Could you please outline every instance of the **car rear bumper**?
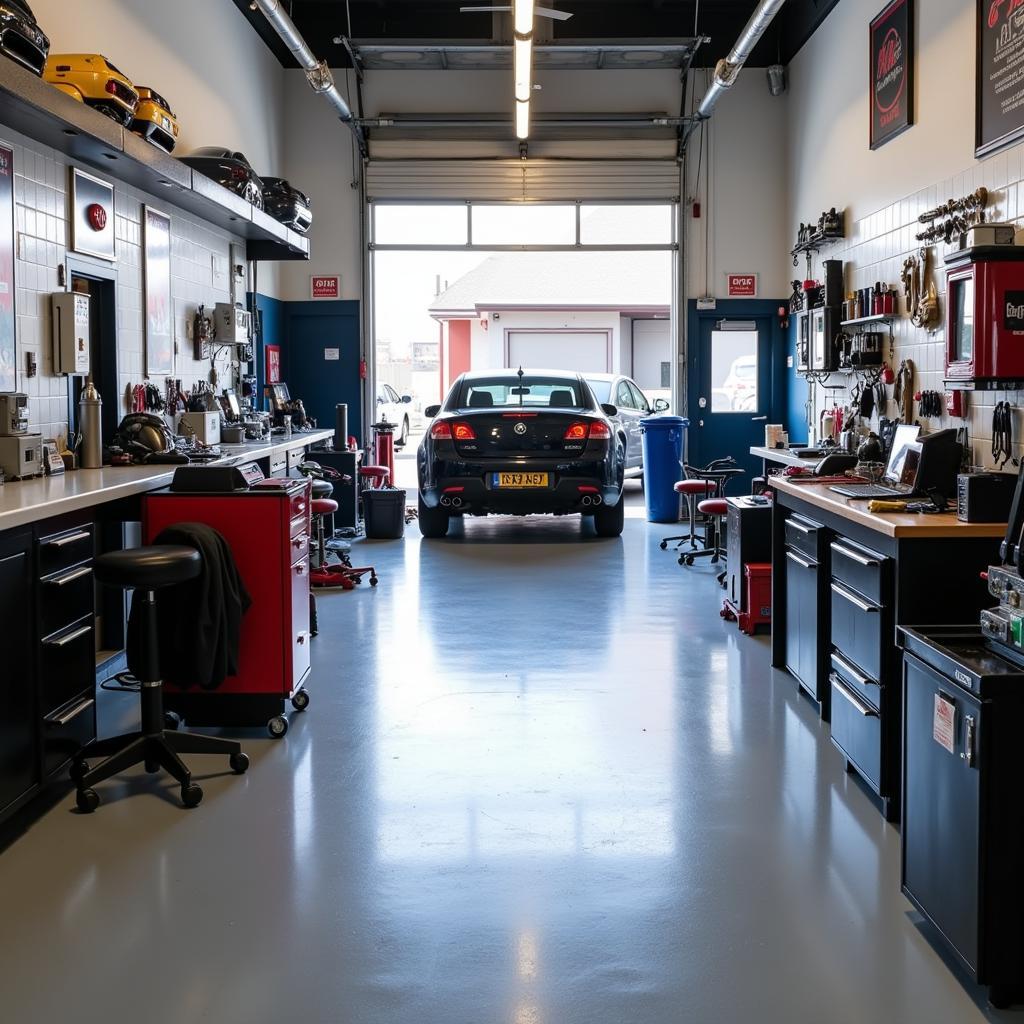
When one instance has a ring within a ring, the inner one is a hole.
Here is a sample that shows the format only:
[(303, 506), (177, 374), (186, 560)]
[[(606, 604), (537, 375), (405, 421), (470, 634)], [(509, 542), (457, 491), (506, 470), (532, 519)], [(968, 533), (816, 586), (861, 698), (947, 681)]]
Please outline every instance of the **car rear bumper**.
[[(602, 504), (613, 505), (621, 499), (621, 489), (618, 481), (606, 479), (605, 462), (570, 466), (532, 462), (528, 464), (464, 465), (453, 463), (439, 463), (428, 481), (421, 482), (420, 493), (425, 505), (430, 508), (442, 507), (475, 514), (491, 513), (521, 515), (541, 513), (566, 514), (591, 512)], [(528, 473), (548, 473), (548, 486), (522, 489), (496, 487), (493, 475), (500, 472)]]

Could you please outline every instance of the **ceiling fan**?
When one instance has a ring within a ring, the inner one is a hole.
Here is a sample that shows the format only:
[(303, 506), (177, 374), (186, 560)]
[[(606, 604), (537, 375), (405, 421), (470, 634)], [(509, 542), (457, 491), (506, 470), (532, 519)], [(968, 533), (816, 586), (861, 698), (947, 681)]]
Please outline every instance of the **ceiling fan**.
[[(476, 6), (460, 6), (460, 13), (509, 13), (513, 12), (513, 6), (510, 4), (497, 6), (492, 5)], [(572, 13), (539, 6), (534, 9), (534, 15), (561, 21), (566, 21), (573, 17)]]

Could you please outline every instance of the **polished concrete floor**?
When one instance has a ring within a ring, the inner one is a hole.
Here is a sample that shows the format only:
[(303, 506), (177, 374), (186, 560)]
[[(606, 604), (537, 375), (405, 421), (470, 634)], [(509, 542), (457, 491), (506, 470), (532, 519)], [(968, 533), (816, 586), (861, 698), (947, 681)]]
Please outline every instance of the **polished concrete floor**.
[[(746, 639), (718, 617), (720, 593), (707, 567), (686, 571), (656, 545), (668, 528), (648, 526), (633, 508), (622, 541), (597, 541), (572, 520), (472, 522), (447, 541), (422, 543), (414, 525), (405, 543), (362, 544), (382, 572), (379, 588), (321, 597), (321, 635), (314, 641), (311, 707), (279, 742), (256, 733), (245, 743), (254, 763), (245, 778), (221, 774), (217, 759), (191, 758), (207, 792), (201, 808), (184, 811), (173, 789), (136, 774), (103, 786), (99, 812), (81, 817), (67, 794), (0, 854), (0, 1019), (18, 1024), (66, 1020), (344, 1024), (652, 1024), (967, 1022), (1014, 1018), (986, 1013), (982, 993), (964, 987), (936, 952), (899, 889), (899, 840), (830, 745), (827, 730), (787, 676), (769, 669), (767, 638)], [(133, 698), (109, 695), (108, 719)]]

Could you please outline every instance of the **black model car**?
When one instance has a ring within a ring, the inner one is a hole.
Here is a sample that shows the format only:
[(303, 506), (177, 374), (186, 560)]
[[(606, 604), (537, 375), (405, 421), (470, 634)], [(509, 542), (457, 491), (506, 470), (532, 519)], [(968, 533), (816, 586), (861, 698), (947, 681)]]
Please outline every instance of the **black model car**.
[(302, 234), (306, 234), (310, 229), (312, 221), (311, 201), (307, 195), (292, 186), (287, 180), (274, 177), (264, 177), (263, 209), (271, 216), (286, 226)]
[(180, 159), (186, 164), (240, 196), (259, 209), (263, 209), (263, 182), (256, 174), (244, 154), (219, 147), (203, 147)]
[(0, 0), (0, 52), (41, 78), (50, 48), (49, 39), (38, 25), (27, 0)]
[(620, 536), (624, 523), (622, 492), (625, 468), (625, 440), (611, 418), (617, 411), (613, 405), (600, 405), (581, 375), (558, 371), (501, 371), (462, 374), (454, 383), (443, 405), (424, 409), (432, 421), (418, 450), (419, 526), (425, 538), (444, 537), (452, 515), (521, 514), (543, 513), (592, 515), (598, 536)]

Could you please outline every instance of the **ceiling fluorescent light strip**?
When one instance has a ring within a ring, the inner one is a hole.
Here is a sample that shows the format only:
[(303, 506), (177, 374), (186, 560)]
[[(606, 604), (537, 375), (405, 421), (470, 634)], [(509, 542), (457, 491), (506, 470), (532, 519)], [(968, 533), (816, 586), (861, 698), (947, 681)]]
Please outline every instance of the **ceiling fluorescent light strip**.
[(524, 102), (516, 101), (515, 125), (517, 138), (524, 140), (528, 139), (530, 128), (530, 102)]
[(528, 36), (532, 35), (535, 14), (534, 7), (534, 0), (513, 0), (514, 6), (514, 30), (517, 35)]
[(532, 90), (532, 39), (517, 36), (514, 42), (514, 67), (515, 99), (519, 102), (530, 102)]

